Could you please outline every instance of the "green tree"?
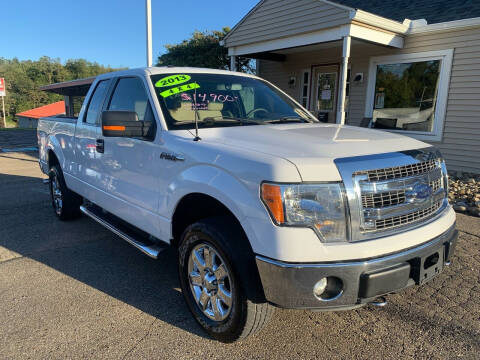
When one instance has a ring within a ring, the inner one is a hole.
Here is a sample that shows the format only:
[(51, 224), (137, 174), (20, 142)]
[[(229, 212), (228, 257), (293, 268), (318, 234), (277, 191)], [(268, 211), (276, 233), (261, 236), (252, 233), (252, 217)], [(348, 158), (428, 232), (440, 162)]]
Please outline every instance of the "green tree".
[[(157, 66), (185, 66), (209, 68), (226, 70), (229, 69), (230, 59), (226, 48), (219, 44), (223, 40), (230, 30), (227, 26), (220, 31), (203, 32), (195, 31), (190, 39), (184, 40), (180, 44), (172, 45), (166, 45), (166, 53), (158, 57)], [(239, 71), (248, 72), (252, 72), (253, 68), (250, 59), (240, 58), (238, 66)]]
[(44, 92), (39, 90), (41, 86), (53, 83), (94, 76), (107, 72), (114, 71), (115, 69), (107, 67), (81, 59), (67, 60), (64, 66), (59, 59), (54, 59), (44, 56), (35, 61), (30, 60), (20, 61), (17, 58), (11, 59), (0, 58), (0, 77), (5, 77), (7, 94), (5, 100), (6, 114), (9, 119), (13, 119), (15, 114), (20, 112), (51, 103), (56, 101), (63, 100), (62, 96), (56, 94)]

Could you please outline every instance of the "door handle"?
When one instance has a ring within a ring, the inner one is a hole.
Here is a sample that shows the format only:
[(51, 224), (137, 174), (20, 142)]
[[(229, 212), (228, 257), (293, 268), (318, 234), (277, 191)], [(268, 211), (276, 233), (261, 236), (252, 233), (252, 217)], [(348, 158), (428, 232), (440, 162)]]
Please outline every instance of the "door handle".
[(99, 153), (104, 153), (104, 140), (102, 139), (97, 139), (96, 142), (96, 151)]

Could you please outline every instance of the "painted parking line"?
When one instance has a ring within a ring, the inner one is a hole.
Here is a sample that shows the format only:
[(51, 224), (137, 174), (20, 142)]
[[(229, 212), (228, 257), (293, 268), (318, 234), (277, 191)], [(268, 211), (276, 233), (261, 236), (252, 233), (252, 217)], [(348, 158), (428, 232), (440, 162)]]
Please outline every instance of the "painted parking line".
[(38, 147), (25, 147), (21, 148), (1, 148), (0, 151), (3, 152), (25, 152), (34, 151), (38, 151)]

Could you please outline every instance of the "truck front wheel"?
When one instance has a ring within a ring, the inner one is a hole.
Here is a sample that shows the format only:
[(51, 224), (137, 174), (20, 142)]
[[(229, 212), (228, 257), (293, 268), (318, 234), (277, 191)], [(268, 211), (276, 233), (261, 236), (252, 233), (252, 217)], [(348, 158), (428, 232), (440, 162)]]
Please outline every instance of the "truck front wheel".
[(59, 165), (55, 163), (51, 168), (49, 172), (49, 183), (52, 206), (57, 217), (62, 220), (68, 220), (80, 216), (80, 206), (82, 202), (82, 198), (77, 194), (68, 189), (65, 182), (62, 171)]
[(190, 226), (184, 231), (179, 248), (179, 276), (183, 294), (189, 308), (197, 322), (213, 337), (223, 342), (232, 342), (244, 338), (255, 333), (265, 326), (272, 316), (274, 309), (267, 303), (253, 303), (245, 296), (245, 292), (242, 288), (249, 285), (238, 273), (238, 265), (232, 260), (230, 243), (241, 239), (232, 239), (232, 228), (228, 226), (228, 218), (219, 217), (200, 221)]

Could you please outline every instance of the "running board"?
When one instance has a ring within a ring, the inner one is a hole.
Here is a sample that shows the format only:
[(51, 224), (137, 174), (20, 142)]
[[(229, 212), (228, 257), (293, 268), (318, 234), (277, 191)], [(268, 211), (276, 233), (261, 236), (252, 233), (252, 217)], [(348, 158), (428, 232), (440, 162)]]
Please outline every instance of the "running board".
[(115, 221), (113, 216), (105, 214), (103, 212), (100, 208), (92, 206), (80, 206), (80, 210), (86, 215), (105, 227), (148, 256), (154, 259), (158, 258), (159, 253), (166, 249), (167, 247), (147, 240), (143, 241), (136, 240), (137, 235), (126, 226), (121, 226), (120, 222)]

